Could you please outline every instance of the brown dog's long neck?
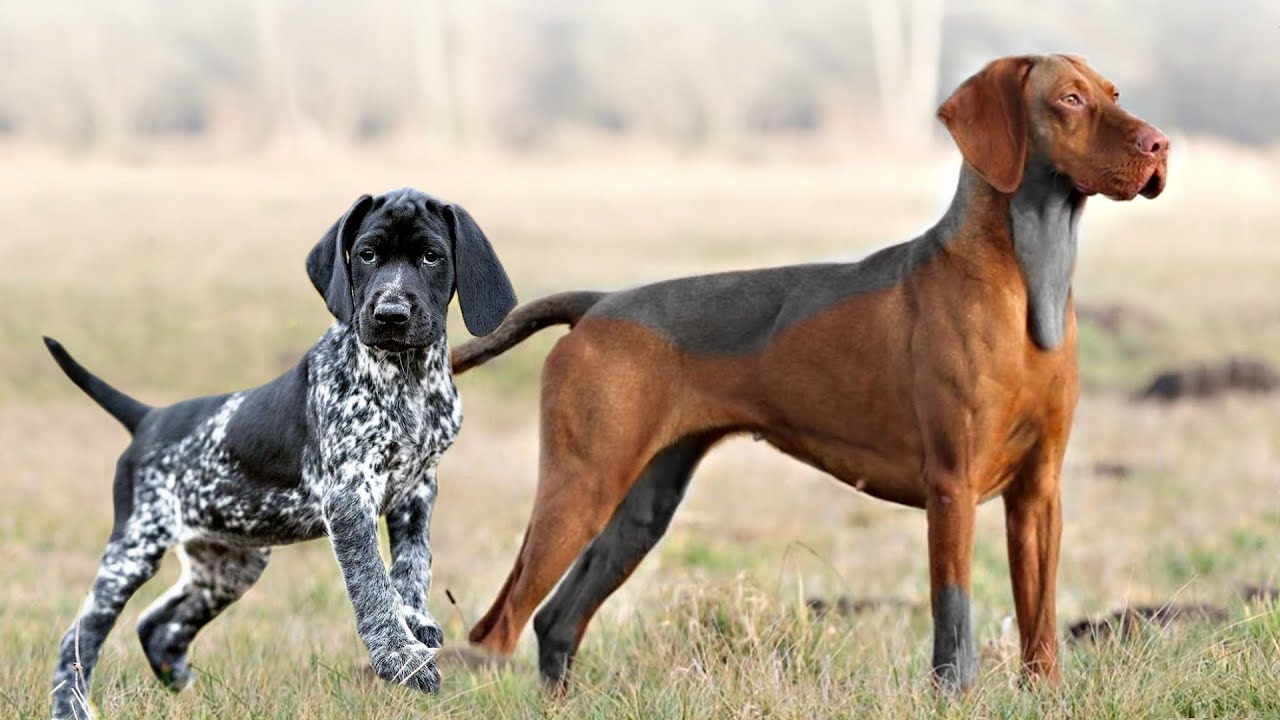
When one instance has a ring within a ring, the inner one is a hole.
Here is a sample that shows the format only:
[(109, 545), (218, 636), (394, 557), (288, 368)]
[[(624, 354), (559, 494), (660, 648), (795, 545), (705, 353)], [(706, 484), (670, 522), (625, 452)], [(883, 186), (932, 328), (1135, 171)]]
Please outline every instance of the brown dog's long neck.
[(966, 164), (962, 168), (955, 198), (946, 214), (929, 233), (931, 240), (953, 254), (967, 256), (969, 275), (979, 275), (992, 269), (992, 254), (1011, 258), (1018, 265), (1026, 290), (1028, 333), (1037, 346), (1046, 350), (1054, 350), (1063, 343), (1077, 246), (1077, 223), (1083, 202), (1067, 181), (1047, 167), (1033, 162), (1028, 168), (1019, 189), (1012, 195), (1002, 194), (993, 188)]
[(1067, 180), (1048, 167), (1033, 162), (1027, 169), (1023, 182), (1011, 200), (1009, 212), (1015, 253), (1027, 287), (1028, 329), (1032, 338), (1041, 349), (1056, 350), (1064, 339), (1077, 247), (1077, 222), (1083, 206), (1083, 197), (1076, 193)]

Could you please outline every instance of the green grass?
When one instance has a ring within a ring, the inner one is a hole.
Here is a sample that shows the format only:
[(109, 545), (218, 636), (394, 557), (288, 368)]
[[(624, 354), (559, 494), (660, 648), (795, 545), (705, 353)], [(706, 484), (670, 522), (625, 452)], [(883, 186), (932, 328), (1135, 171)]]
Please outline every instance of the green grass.
[[(926, 679), (928, 618), (922, 611), (874, 610), (853, 618), (814, 618), (795, 600), (741, 580), (675, 589), (665, 601), (596, 627), (576, 664), (573, 688), (561, 699), (540, 691), (526, 651), (506, 668), (477, 671), (452, 669), (439, 697), (424, 697), (371, 680), (353, 638), (321, 641), (309, 635), (304, 616), (280, 621), (238, 609), (192, 655), (200, 677), (192, 689), (173, 696), (151, 678), (134, 644), (112, 641), (94, 682), (97, 704), (108, 718), (288, 718), (304, 716), (373, 717), (416, 715), (451, 718), (638, 718), (746, 717), (999, 718), (1280, 717), (1280, 608), (1235, 606), (1226, 628), (1193, 625), (1166, 632), (1148, 628), (1125, 640), (1063, 648), (1064, 684), (1059, 688), (1020, 685), (1011, 638), (997, 638), (984, 647), (984, 667), (977, 690), (956, 699), (940, 695)], [(45, 649), (7, 628), (0, 634), (17, 686), (43, 685)], [(15, 717), (36, 717), (45, 711), (43, 693), (27, 692), (9, 696), (0, 697)], [(304, 604), (297, 612), (317, 610)]]

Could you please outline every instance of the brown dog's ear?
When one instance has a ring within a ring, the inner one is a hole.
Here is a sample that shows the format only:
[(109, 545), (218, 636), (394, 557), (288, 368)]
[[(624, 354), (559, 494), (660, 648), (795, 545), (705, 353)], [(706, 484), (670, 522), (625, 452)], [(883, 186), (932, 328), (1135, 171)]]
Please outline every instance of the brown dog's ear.
[(949, 131), (966, 161), (979, 175), (1000, 192), (1012, 194), (1020, 185), (1027, 160), (1028, 142), (1028, 121), (1024, 90), (1027, 77), (1034, 59), (1029, 56), (998, 59), (965, 81), (939, 108), (938, 115)]

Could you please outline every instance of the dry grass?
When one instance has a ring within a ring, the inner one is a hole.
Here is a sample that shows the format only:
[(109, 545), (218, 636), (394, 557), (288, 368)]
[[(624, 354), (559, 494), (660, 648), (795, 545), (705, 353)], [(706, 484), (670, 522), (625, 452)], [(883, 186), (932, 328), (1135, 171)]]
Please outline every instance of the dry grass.
[[(363, 654), (332, 553), (322, 541), (279, 549), (259, 586), (202, 635), (191, 656), (201, 674), (192, 690), (172, 697), (150, 677), (132, 630), (139, 611), (177, 577), (172, 560), (130, 605), (107, 645), (93, 695), (108, 718), (383, 717), (412, 713), (445, 717), (989, 717), (1280, 716), (1280, 609), (1244, 605), (1234, 597), (1237, 583), (1276, 581), (1280, 565), (1280, 406), (1275, 398), (1159, 408), (1131, 405), (1123, 394), (1154, 364), (1244, 350), (1280, 362), (1280, 298), (1273, 283), (1280, 266), (1280, 223), (1265, 189), (1280, 179), (1280, 163), (1198, 147), (1175, 163), (1170, 191), (1157, 202), (1090, 207), (1076, 288), (1083, 303), (1128, 303), (1155, 318), (1155, 327), (1088, 335), (1082, 353), (1090, 389), (1082, 401), (1064, 482), (1066, 520), (1059, 605), (1063, 622), (1132, 602), (1209, 601), (1229, 607), (1231, 624), (1147, 634), (1120, 645), (1066, 648), (1063, 690), (1019, 689), (1005, 619), (1011, 612), (999, 503), (982, 507), (975, 563), (975, 623), (986, 660), (980, 690), (954, 703), (935, 696), (926, 679), (929, 624), (924, 610), (881, 608), (853, 618), (811, 618), (802, 605), (808, 595), (894, 598), (919, 608), (928, 598), (922, 514), (864, 498), (748, 439), (730, 443), (706, 461), (667, 539), (605, 608), (586, 639), (570, 697), (553, 703), (538, 692), (530, 637), (507, 669), (494, 673), (449, 668), (441, 697), (423, 699), (366, 679)], [(40, 332), (59, 336), (89, 367), (151, 402), (256, 384), (279, 372), (321, 332), (326, 317), (300, 269), (309, 245), (357, 193), (411, 183), (467, 205), (495, 239), (523, 297), (576, 286), (612, 287), (673, 274), (856, 254), (925, 226), (951, 182), (951, 163), (924, 157), (908, 165), (723, 167), (712, 164), (573, 167), (359, 160), (340, 168), (292, 167), (267, 161), (251, 166), (34, 166), (0, 168), (0, 324), (0, 455), (6, 459), (0, 515), (0, 717), (44, 714), (55, 646), (88, 586), (110, 524), (110, 475), (125, 434), (65, 382), (37, 343)], [(509, 567), (531, 503), (536, 445), (533, 377), (552, 334), (461, 380), (468, 418), (459, 443), (443, 462), (440, 505), (432, 531), (437, 570), (433, 606), (454, 645), (485, 608)], [(1121, 481), (1094, 471), (1098, 463), (1123, 463), (1133, 471)], [(456, 611), (443, 598), (446, 587), (460, 600)]]

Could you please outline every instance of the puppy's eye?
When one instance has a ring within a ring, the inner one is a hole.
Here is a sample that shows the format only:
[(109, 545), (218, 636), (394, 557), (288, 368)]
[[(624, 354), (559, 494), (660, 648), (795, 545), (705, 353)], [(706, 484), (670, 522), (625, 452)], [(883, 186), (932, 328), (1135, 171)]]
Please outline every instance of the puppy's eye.
[(421, 260), (424, 265), (434, 265), (442, 258), (435, 250), (426, 250), (422, 256)]
[(358, 254), (359, 259), (367, 264), (372, 263), (377, 259), (377, 254), (372, 248), (363, 248)]
[(1065, 105), (1072, 107), (1079, 107), (1083, 106), (1084, 102), (1080, 95), (1076, 93), (1070, 93), (1060, 98), (1060, 102)]

